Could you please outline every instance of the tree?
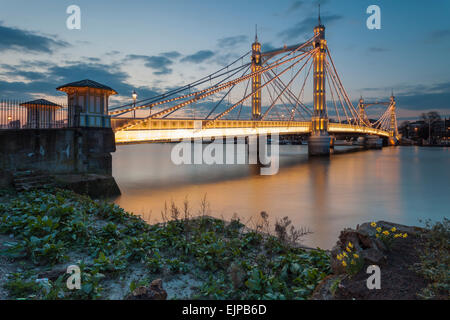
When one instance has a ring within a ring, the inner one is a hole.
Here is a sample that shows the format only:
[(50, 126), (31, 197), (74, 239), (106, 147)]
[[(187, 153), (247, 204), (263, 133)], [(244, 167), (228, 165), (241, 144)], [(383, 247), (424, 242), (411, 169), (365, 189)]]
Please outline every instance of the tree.
[(424, 122), (423, 131), (424, 135), (423, 139), (428, 139), (428, 143), (431, 144), (432, 138), (435, 131), (436, 126), (441, 120), (439, 113), (434, 111), (431, 111), (427, 113), (422, 113), (421, 118)]
[(408, 121), (403, 121), (400, 125), (398, 129), (399, 133), (405, 138), (409, 138), (410, 128), (410, 122)]

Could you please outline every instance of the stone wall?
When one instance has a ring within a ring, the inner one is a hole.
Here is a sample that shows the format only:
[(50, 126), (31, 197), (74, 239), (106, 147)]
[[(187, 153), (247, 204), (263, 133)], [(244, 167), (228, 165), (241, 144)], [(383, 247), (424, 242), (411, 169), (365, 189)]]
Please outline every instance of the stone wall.
[(0, 171), (9, 172), (24, 170), (37, 170), (54, 174), (91, 173), (112, 175), (112, 163), (111, 152), (115, 152), (114, 132), (109, 128), (65, 128), (63, 129), (31, 129), (9, 130), (0, 130)]

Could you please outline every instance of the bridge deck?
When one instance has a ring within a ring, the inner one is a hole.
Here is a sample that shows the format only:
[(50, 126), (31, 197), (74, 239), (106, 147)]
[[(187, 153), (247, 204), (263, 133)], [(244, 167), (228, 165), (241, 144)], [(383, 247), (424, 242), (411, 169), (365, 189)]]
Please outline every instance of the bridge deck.
[[(259, 134), (309, 134), (311, 131), (311, 122), (285, 121), (263, 121), (241, 120), (219, 120), (215, 121), (208, 127), (205, 125), (211, 120), (175, 119), (153, 119), (141, 122), (131, 129), (119, 130), (124, 124), (135, 120), (127, 118), (113, 118), (111, 122), (115, 135), (116, 143), (162, 142), (160, 141), (177, 141), (181, 139), (244, 136)], [(367, 134), (389, 137), (389, 132), (382, 130), (361, 126), (346, 124), (329, 123), (328, 130), (331, 133)]]

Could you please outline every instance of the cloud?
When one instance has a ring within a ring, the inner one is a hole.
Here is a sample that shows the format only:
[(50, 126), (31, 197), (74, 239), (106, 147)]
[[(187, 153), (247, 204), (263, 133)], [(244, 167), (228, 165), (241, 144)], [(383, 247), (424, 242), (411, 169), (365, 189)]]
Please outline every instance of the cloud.
[[(305, 19), (304, 19), (293, 26), (278, 33), (279, 36), (286, 40), (296, 40), (303, 37), (307, 34), (311, 34), (312, 36), (314, 26), (316, 26), (318, 22), (316, 17), (310, 17)], [(340, 15), (326, 15), (321, 17), (322, 23), (329, 25), (344, 18)]]
[(173, 61), (169, 58), (163, 55), (153, 56), (140, 55), (130, 54), (132, 55), (127, 55), (126, 60), (140, 60), (144, 61), (144, 65), (149, 68), (156, 70), (156, 71), (152, 72), (156, 75), (162, 75), (171, 74), (173, 70), (168, 67), (173, 64)]
[(191, 55), (188, 55), (181, 59), (182, 63), (183, 62), (200, 63), (211, 58), (215, 55), (215, 53), (209, 50), (201, 50)]
[(49, 36), (41, 35), (35, 32), (22, 30), (17, 28), (9, 27), (5, 26), (0, 23), (0, 51), (13, 50), (26, 50), (30, 52), (41, 53), (52, 53), (55, 49), (67, 47), (70, 45), (67, 42), (60, 40), (53, 36)]
[(0, 80), (0, 95), (12, 99), (22, 99), (24, 100), (33, 98), (33, 93), (37, 93), (55, 95), (56, 91), (54, 86), (45, 81), (39, 81), (25, 82), (19, 81), (9, 82)]
[(165, 52), (160, 54), (161, 56), (166, 57), (170, 59), (175, 59), (180, 57), (181, 55), (182, 54), (176, 51), (171, 51), (169, 52)]
[(297, 10), (304, 6), (304, 1), (294, 1), (291, 5), (288, 10), (288, 13), (292, 13), (292, 12)]
[(13, 77), (21, 77), (27, 80), (42, 80), (46, 78), (46, 75), (41, 73), (41, 72), (30, 71), (24, 70), (15, 66), (5, 65), (7, 64), (2, 64), (0, 67), (1, 68), (5, 70), (7, 70), (1, 74), (12, 78)]
[(101, 62), (101, 59), (96, 57), (82, 57), (83, 60), (86, 60), (90, 62)]
[[(419, 111), (426, 110), (447, 110), (447, 114), (450, 114), (450, 81), (445, 82), (441, 82), (429, 85), (416, 85), (394, 86), (399, 93), (394, 93), (397, 104), (397, 108), (400, 110), (404, 109), (405, 110)], [(392, 89), (390, 88), (382, 88), (372, 89), (372, 91), (389, 91)], [(366, 88), (365, 91), (369, 91), (370, 88)]]
[(249, 36), (243, 35), (239, 35), (235, 36), (232, 36), (219, 39), (218, 42), (219, 47), (232, 48), (238, 45), (239, 44), (249, 42), (248, 37)]
[(441, 30), (436, 30), (430, 33), (429, 38), (429, 40), (436, 41), (444, 39), (450, 37), (450, 29), (439, 29)]
[(390, 50), (388, 48), (378, 47), (370, 47), (366, 50), (370, 53), (380, 53), (385, 52)]
[(261, 46), (261, 48), (262, 52), (266, 52), (271, 51), (276, 49), (278, 48), (274, 47), (271, 43), (263, 43)]
[[(152, 88), (144, 87), (135, 87), (127, 82), (129, 79), (129, 74), (120, 70), (120, 64), (105, 65), (100, 63), (80, 62), (71, 62), (64, 65), (60, 65), (43, 63), (47, 68), (39, 72), (25, 70), (22, 65), (10, 66), (0, 65), (0, 67), (7, 71), (0, 74), (8, 76), (14, 75), (23, 77), (25, 80), (0, 81), (0, 95), (8, 96), (17, 99), (27, 99), (33, 97), (38, 94), (45, 95), (53, 95), (61, 94), (56, 91), (56, 87), (67, 83), (84, 79), (91, 79), (109, 86), (116, 90), (119, 94), (119, 97), (114, 97), (115, 100), (127, 101), (130, 96), (133, 89), (137, 91), (140, 97), (145, 98), (151, 97), (156, 95), (160, 92)], [(28, 65), (39, 65), (38, 61), (32, 61)]]
[(121, 52), (117, 50), (111, 50), (113, 51), (106, 52), (105, 55), (110, 56), (114, 56), (120, 54)]

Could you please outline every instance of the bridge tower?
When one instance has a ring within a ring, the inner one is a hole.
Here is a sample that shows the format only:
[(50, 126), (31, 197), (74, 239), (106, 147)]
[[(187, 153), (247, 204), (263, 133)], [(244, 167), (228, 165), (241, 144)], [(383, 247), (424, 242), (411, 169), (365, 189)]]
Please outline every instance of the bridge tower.
[(397, 141), (398, 137), (398, 132), (396, 116), (396, 103), (394, 93), (393, 95), (393, 91), (390, 98), (390, 106), (391, 110), (390, 115), (390, 130), (389, 144), (391, 145), (395, 145)]
[[(261, 83), (261, 73), (252, 77), (252, 92), (254, 93), (252, 96), (252, 120), (259, 120), (261, 117), (261, 89), (260, 91)], [(252, 45), (251, 70), (253, 72), (251, 73), (259, 71), (262, 67), (261, 54), (261, 45), (258, 41), (257, 32), (255, 34), (255, 41)]]
[(318, 25), (314, 29), (314, 34), (318, 37), (314, 40), (313, 45), (317, 50), (314, 54), (313, 59), (314, 76), (313, 89), (313, 99), (314, 101), (312, 121), (312, 133), (309, 139), (308, 148), (310, 155), (328, 155), (330, 151), (330, 137), (328, 133), (328, 118), (326, 105), (325, 82), (325, 64), (327, 45), (325, 38), (325, 26), (321, 24), (320, 15), (320, 10), (319, 13)]
[(366, 120), (365, 108), (364, 99), (361, 97), (360, 97), (358, 105), (360, 120), (360, 125), (364, 125), (364, 121)]

